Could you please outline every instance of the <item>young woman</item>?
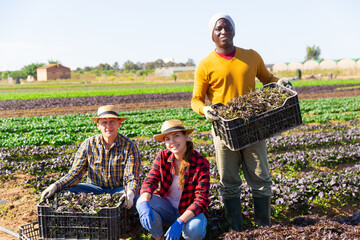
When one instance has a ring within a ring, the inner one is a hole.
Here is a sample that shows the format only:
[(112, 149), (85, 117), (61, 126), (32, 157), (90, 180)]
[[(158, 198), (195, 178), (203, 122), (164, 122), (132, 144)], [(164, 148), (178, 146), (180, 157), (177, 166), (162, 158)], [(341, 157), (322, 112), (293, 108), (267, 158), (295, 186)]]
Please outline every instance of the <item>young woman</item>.
[[(209, 171), (209, 163), (206, 158), (193, 149), (193, 144), (189, 139), (189, 135), (195, 129), (186, 129), (180, 120), (173, 119), (163, 123), (160, 134), (154, 136), (155, 141), (165, 141), (166, 149), (160, 151), (157, 156), (147, 177), (142, 185), (139, 198), (136, 205), (142, 226), (149, 231), (154, 239), (176, 240), (180, 239), (181, 235), (186, 239), (202, 239), (206, 236), (207, 214), (207, 208), (210, 202), (209, 197), (210, 180)], [(164, 236), (163, 225), (170, 226)]]

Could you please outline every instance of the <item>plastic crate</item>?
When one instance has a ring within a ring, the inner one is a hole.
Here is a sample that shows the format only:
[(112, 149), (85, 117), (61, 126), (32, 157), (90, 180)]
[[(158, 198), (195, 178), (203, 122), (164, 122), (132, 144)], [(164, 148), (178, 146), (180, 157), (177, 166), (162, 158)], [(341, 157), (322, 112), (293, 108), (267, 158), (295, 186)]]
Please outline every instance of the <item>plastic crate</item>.
[[(275, 83), (271, 83), (264, 86), (263, 88), (270, 88), (279, 87), (290, 93), (292, 96), (286, 99), (283, 105), (279, 107), (251, 118), (247, 121), (241, 118), (236, 118), (229, 120), (220, 117), (220, 119), (212, 122), (215, 134), (215, 135), (221, 137), (220, 138), (229, 149), (236, 151), (285, 131), (300, 125), (302, 124), (302, 120), (297, 93), (292, 90), (279, 85)], [(216, 105), (221, 105), (221, 103), (217, 103)]]
[(120, 203), (117, 207), (102, 208), (97, 214), (83, 213), (61, 212), (54, 211), (54, 208), (42, 205), (38, 205), (38, 218), (40, 233), (41, 238), (59, 239), (99, 239), (118, 240), (123, 232), (125, 220), (123, 221), (126, 209), (125, 210)]
[(33, 222), (20, 226), (19, 229), (19, 239), (22, 240), (36, 240), (40, 239), (40, 235), (38, 222)]

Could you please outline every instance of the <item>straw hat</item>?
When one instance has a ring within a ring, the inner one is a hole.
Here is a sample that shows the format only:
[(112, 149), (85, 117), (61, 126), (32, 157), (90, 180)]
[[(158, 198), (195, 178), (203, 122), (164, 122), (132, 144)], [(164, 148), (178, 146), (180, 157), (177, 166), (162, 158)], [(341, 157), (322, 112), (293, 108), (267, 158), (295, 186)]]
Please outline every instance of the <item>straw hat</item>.
[(118, 114), (115, 109), (115, 106), (113, 105), (105, 105), (107, 106), (102, 106), (98, 108), (97, 117), (90, 117), (90, 119), (96, 122), (101, 118), (116, 118), (121, 120), (122, 121), (126, 120), (128, 118), (120, 118)]
[(164, 136), (170, 133), (175, 132), (180, 132), (184, 131), (189, 133), (189, 134), (193, 132), (195, 130), (193, 129), (186, 129), (181, 121), (176, 119), (172, 119), (172, 120), (165, 121), (162, 125), (161, 130), (161, 134), (158, 134), (153, 136), (156, 141), (163, 141)]

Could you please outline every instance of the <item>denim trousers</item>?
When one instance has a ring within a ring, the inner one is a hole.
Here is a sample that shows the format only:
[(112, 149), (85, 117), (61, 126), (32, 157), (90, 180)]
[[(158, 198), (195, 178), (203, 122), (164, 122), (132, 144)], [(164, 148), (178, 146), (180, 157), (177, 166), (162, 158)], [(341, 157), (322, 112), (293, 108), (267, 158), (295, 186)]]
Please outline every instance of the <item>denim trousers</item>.
[[(117, 192), (123, 192), (125, 191), (123, 186), (118, 187), (113, 189), (109, 188), (100, 187), (96, 185), (88, 183), (80, 183), (76, 185), (67, 188), (64, 190), (68, 190), (71, 192), (77, 193), (81, 192), (88, 193), (101, 194), (106, 193), (113, 194)], [(135, 204), (139, 196), (139, 194), (136, 194), (133, 201), (134, 204), (133, 205), (129, 210), (129, 214), (134, 215), (136, 212)]]
[(124, 187), (122, 186), (116, 188), (110, 189), (112, 188), (105, 188), (95, 185), (88, 183), (80, 183), (76, 185), (67, 188), (64, 190), (68, 190), (72, 192), (77, 193), (81, 192), (88, 193), (101, 194), (106, 193), (115, 194), (113, 193), (124, 191)]
[(251, 188), (253, 197), (266, 197), (271, 196), (272, 192), (271, 189), (272, 181), (269, 172), (266, 143), (265, 140), (256, 143), (237, 151), (230, 150), (219, 137), (215, 135), (213, 127), (212, 128), (212, 133), (216, 155), (216, 161), (217, 167), (220, 177), (220, 192), (223, 198), (226, 199), (239, 198), (241, 193), (241, 188), (242, 180), (239, 174), (241, 169), (243, 172), (246, 182)]
[[(164, 225), (168, 227), (172, 225), (177, 219), (180, 215), (177, 209), (173, 207), (169, 201), (153, 193), (151, 200), (150, 198), (149, 204), (153, 211), (154, 217), (154, 221), (151, 222), (152, 226), (152, 230), (150, 232), (154, 238), (160, 237), (164, 235), (163, 226)], [(200, 240), (204, 238), (206, 234), (207, 219), (203, 213), (201, 213), (196, 216), (192, 218), (183, 226), (182, 233), (183, 238), (187, 240)], [(139, 212), (139, 203), (137, 203), (136, 207)]]

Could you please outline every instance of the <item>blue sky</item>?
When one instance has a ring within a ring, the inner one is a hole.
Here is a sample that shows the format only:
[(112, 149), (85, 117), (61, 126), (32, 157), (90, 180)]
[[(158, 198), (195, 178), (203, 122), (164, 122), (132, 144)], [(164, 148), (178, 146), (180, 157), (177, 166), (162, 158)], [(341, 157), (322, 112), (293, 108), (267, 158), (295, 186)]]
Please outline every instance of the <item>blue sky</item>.
[(252, 1), (236, 0), (205, 0), (157, 1), (139, 0), (135, 1), (111, 0), (64, 0), (60, 1), (46, 0), (0, 0), (0, 70), (17, 70), (30, 63), (46, 63), (50, 60), (58, 60), (64, 65), (74, 69), (86, 66), (96, 66), (101, 63), (113, 64), (116, 60), (121, 66), (127, 60), (134, 62), (148, 62), (160, 59), (172, 59), (176, 62), (185, 62), (190, 58), (197, 63), (214, 48), (208, 28), (208, 21), (213, 14), (223, 12), (232, 16), (236, 26), (234, 45), (245, 48), (251, 48), (259, 52), (266, 64), (281, 62), (303, 61), (306, 54), (306, 46), (318, 45), (322, 51), (320, 57), (327, 59), (360, 58), (360, 1), (356, 0), (256, 0)]

